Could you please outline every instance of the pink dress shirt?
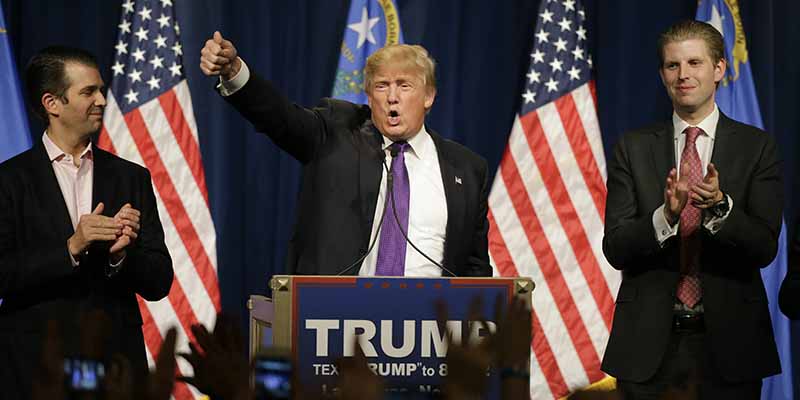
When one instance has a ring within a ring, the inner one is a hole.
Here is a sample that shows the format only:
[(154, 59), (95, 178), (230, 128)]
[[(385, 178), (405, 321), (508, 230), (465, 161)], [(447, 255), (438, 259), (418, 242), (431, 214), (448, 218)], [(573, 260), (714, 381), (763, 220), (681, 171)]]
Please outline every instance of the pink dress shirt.
[[(92, 213), (93, 162), (91, 141), (81, 153), (79, 159), (75, 161), (72, 155), (65, 153), (53, 142), (45, 131), (42, 140), (51, 163), (69, 213), (73, 228), (76, 229), (81, 215)], [(78, 261), (70, 256), (74, 267), (78, 265)]]

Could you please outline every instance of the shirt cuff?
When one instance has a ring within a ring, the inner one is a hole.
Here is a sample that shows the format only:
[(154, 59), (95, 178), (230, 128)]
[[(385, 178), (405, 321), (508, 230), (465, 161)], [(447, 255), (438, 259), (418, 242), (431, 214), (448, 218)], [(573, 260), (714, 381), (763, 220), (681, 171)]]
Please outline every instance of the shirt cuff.
[(78, 267), (80, 264), (80, 262), (74, 258), (74, 257), (68, 250), (68, 253), (72, 267)]
[(705, 213), (704, 221), (703, 225), (712, 235), (716, 234), (720, 230), (721, 230), (733, 207), (733, 199), (726, 194), (725, 196), (727, 197), (729, 206), (728, 210), (724, 216), (720, 217), (715, 217), (708, 212)]
[(652, 218), (655, 235), (660, 247), (663, 247), (666, 241), (677, 234), (680, 223), (679, 220), (674, 226), (670, 226), (664, 214), (665, 205), (662, 205), (654, 211)]
[(240, 58), (241, 63), (241, 67), (238, 73), (230, 80), (224, 80), (220, 75), (219, 82), (217, 87), (223, 97), (226, 97), (232, 95), (243, 87), (249, 81), (250, 75), (249, 69), (246, 63)]

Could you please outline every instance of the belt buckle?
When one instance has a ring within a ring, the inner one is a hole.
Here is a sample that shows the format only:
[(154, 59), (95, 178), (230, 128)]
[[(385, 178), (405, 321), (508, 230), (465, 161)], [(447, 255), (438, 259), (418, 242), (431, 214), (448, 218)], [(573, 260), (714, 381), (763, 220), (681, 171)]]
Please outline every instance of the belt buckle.
[(673, 317), (673, 330), (677, 332), (701, 332), (705, 330), (703, 314), (699, 313), (676, 313)]

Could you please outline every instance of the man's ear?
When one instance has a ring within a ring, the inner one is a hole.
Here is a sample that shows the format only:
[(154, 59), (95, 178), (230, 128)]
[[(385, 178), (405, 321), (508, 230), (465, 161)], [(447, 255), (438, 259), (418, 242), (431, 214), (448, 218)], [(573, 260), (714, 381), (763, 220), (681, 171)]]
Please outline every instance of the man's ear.
[(44, 93), (41, 98), (41, 103), (47, 113), (53, 115), (58, 116), (60, 113), (62, 103), (60, 99), (56, 96), (50, 93)]
[(436, 89), (434, 88), (428, 88), (425, 95), (424, 102), (424, 106), (426, 110), (426, 111), (431, 109), (435, 99), (436, 93)]
[(715, 64), (714, 69), (714, 73), (715, 83), (719, 83), (724, 77), (726, 71), (727, 65), (727, 61), (724, 57)]

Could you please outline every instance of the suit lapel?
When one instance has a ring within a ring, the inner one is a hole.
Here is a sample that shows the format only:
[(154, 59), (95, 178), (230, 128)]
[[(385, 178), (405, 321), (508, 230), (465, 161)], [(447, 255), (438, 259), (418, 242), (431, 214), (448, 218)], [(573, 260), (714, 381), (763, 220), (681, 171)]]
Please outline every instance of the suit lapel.
[(445, 237), (444, 260), (447, 260), (452, 251), (448, 250), (459, 241), (448, 239), (458, 237), (459, 232), (463, 231), (465, 208), (465, 201), (462, 180), (464, 176), (462, 172), (448, 156), (448, 152), (443, 151), (444, 143), (443, 139), (432, 130), (428, 130), (434, 142), (438, 156), (447, 206), (448, 216)]
[(112, 216), (118, 211), (115, 207), (121, 207), (123, 204), (117, 204), (115, 198), (117, 179), (115, 179), (110, 163), (111, 155), (100, 149), (93, 143), (93, 160), (94, 164), (92, 190), (92, 200), (91, 209), (93, 210), (99, 202), (104, 202), (104, 208), (103, 215)]
[(654, 165), (654, 170), (658, 179), (654, 180), (662, 191), (663, 189), (664, 181), (672, 168), (676, 166), (674, 139), (674, 128), (671, 121), (654, 132), (655, 139), (651, 144), (651, 152)]
[(711, 161), (715, 166), (720, 175), (720, 180), (719, 184), (721, 189), (726, 187), (727, 180), (733, 170), (732, 165), (733, 162), (732, 155), (735, 154), (733, 147), (732, 149), (733, 137), (736, 133), (730, 119), (720, 112), (720, 116), (717, 127)]
[(43, 144), (40, 141), (34, 148), (33, 152), (34, 158), (33, 170), (35, 175), (34, 182), (39, 182), (43, 183), (36, 188), (45, 213), (52, 213), (56, 229), (60, 232), (60, 237), (70, 237), (74, 232), (70, 216), (61, 190), (50, 160)]
[(363, 125), (359, 128), (359, 145), (365, 147), (358, 152), (359, 156), (359, 190), (364, 238), (369, 241), (372, 224), (378, 222), (373, 220), (381, 181), (383, 165), (382, 166), (383, 154), (381, 150), (382, 136), (373, 125), (371, 120), (367, 119)]

